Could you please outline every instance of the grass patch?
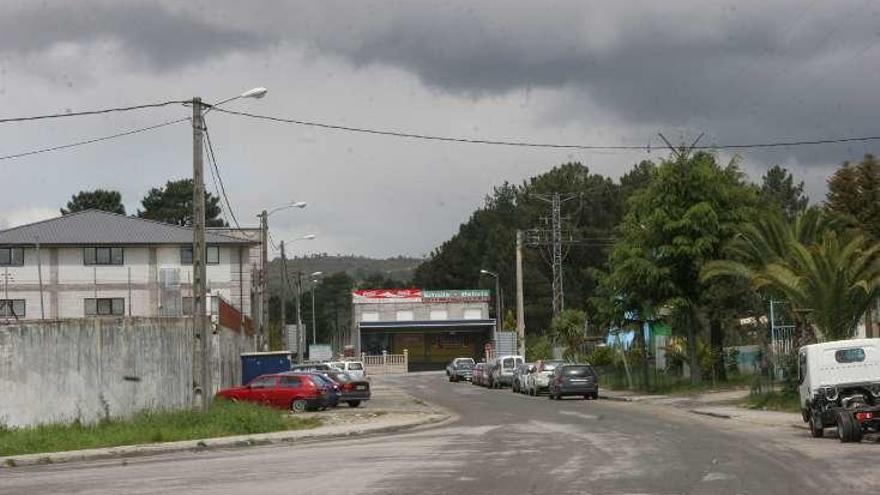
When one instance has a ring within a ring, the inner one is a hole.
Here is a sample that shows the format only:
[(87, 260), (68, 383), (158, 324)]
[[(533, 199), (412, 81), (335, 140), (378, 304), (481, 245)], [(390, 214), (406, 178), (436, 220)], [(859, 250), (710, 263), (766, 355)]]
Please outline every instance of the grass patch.
[(753, 409), (777, 411), (797, 413), (801, 411), (799, 396), (796, 392), (789, 392), (776, 391), (758, 394), (753, 394), (749, 396), (744, 405), (748, 408)]
[(207, 413), (192, 411), (143, 411), (129, 419), (111, 419), (92, 424), (48, 424), (24, 428), (11, 428), (0, 425), (0, 456), (27, 454), (174, 441), (314, 428), (322, 423), (321, 419), (292, 417), (286, 411), (245, 403), (235, 403), (217, 400)]

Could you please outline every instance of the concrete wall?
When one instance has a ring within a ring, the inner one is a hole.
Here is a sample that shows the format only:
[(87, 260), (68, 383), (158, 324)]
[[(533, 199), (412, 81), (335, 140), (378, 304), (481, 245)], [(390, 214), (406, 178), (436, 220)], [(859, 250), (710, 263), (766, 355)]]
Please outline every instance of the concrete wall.
[[(177, 409), (194, 406), (193, 378), (200, 368), (193, 358), (197, 342), (189, 318), (136, 318), (92, 318), (0, 325), (0, 422), (12, 426), (25, 426), (39, 423), (80, 421), (93, 422), (107, 415), (124, 417), (145, 409)], [(254, 351), (253, 337), (217, 326), (212, 336), (213, 390), (241, 384), (240, 353)]]
[(92, 318), (82, 319), (24, 323), (0, 327), (0, 420), (9, 425), (21, 426), (50, 422), (65, 422), (77, 419), (88, 422), (96, 421), (108, 413), (112, 416), (126, 416), (143, 409), (191, 407), (192, 401), (192, 361), (194, 338), (190, 320), (185, 318)]

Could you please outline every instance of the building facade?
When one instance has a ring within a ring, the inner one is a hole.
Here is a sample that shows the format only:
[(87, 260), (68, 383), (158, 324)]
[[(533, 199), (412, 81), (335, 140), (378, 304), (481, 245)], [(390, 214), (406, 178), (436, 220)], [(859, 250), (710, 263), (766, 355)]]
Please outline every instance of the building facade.
[(393, 354), (401, 354), (405, 348), (409, 356), (410, 370), (441, 369), (454, 357), (473, 357), (478, 360), (483, 354), (484, 346), (492, 341), (492, 332), (495, 326), (495, 319), (489, 318), (490, 292), (485, 290), (449, 290), (433, 291), (418, 289), (385, 289), (379, 290), (357, 290), (352, 293), (353, 311), (353, 324), (351, 341), (356, 353), (380, 354), (384, 351)]
[[(0, 321), (77, 318), (96, 316), (184, 316), (191, 314), (192, 290), (192, 229), (95, 210), (90, 210), (0, 231)], [(207, 283), (209, 294), (223, 298), (245, 315), (251, 313), (252, 275), (255, 268), (251, 262), (255, 241), (209, 231), (206, 237)]]

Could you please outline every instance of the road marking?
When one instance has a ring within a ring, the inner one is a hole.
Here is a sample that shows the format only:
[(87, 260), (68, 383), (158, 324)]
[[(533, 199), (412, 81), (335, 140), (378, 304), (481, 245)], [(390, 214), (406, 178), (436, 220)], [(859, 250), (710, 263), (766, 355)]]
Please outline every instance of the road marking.
[(600, 416), (581, 413), (578, 412), (561, 410), (559, 413), (564, 415), (575, 416), (585, 419), (590, 420), (598, 420), (602, 418)]

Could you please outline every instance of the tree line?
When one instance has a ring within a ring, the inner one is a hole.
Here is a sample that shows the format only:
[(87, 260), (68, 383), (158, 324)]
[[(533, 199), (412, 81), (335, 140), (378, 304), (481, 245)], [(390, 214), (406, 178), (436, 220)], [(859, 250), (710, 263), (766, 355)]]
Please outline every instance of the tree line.
[[(168, 180), (164, 186), (151, 188), (141, 200), (141, 208), (132, 216), (182, 226), (192, 226), (193, 196), (193, 179), (182, 179), (180, 180)], [(90, 209), (94, 209), (124, 215), (126, 212), (120, 191), (100, 189), (81, 191), (73, 195), (61, 212), (65, 215)], [(206, 225), (210, 227), (222, 227), (228, 225), (221, 217), (222, 211), (219, 198), (205, 191), (205, 207)]]
[[(542, 247), (526, 249), (524, 270), (527, 340), (547, 351), (546, 337), (576, 353), (589, 332), (601, 337), (610, 331), (643, 328), (643, 321), (661, 320), (670, 325), (676, 340), (681, 343), (694, 383), (709, 373), (723, 380), (726, 373), (722, 350), (743, 317), (766, 315), (768, 299), (786, 300), (797, 329), (797, 344), (818, 339), (849, 338), (877, 295), (880, 278), (880, 248), (875, 247), (880, 231), (880, 163), (870, 154), (857, 163), (844, 162), (829, 179), (826, 201), (811, 205), (800, 182), (784, 167), (771, 166), (758, 185), (748, 181), (737, 158), (723, 165), (713, 153), (681, 151), (664, 160), (640, 162), (617, 181), (592, 173), (581, 163), (566, 163), (519, 185), (504, 184), (496, 188), (478, 211), (416, 271), (415, 284), (429, 288), (490, 286), (491, 281), (480, 279), (480, 268), (498, 271), (506, 288), (514, 288), (514, 231), (541, 227), (550, 212), (537, 195), (558, 192), (577, 198), (566, 211), (572, 242), (565, 264), (564, 285), (567, 311), (554, 320), (551, 309), (551, 271)], [(504, 295), (505, 304), (512, 308), (514, 294), (509, 289)]]

